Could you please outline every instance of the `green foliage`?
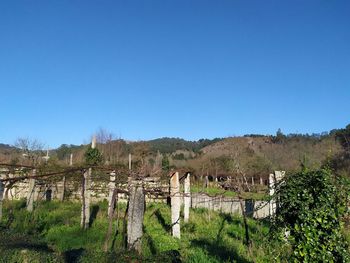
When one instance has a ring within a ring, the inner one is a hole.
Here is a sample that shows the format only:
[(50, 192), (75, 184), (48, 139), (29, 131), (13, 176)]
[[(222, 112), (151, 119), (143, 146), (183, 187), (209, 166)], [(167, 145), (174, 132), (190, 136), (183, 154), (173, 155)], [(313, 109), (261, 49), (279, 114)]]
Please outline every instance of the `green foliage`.
[(342, 228), (341, 219), (343, 215), (347, 212), (347, 193), (349, 189), (348, 185), (342, 179), (333, 177), (329, 170), (323, 169), (321, 170), (311, 171), (304, 169), (303, 171), (289, 176), (277, 186), (276, 195), (278, 202), (278, 209), (274, 221), (274, 231), (280, 238), (285, 239), (284, 235), (285, 231), (290, 231), (288, 241), (293, 251), (294, 262), (348, 262), (350, 259), (347, 250), (347, 245), (341, 233)]
[(167, 155), (164, 155), (162, 159), (162, 170), (165, 171), (169, 171), (170, 167), (170, 164), (169, 159)]
[(101, 153), (97, 148), (93, 148), (89, 147), (86, 151), (84, 155), (86, 164), (91, 165), (97, 165), (102, 163), (103, 161), (103, 157)]

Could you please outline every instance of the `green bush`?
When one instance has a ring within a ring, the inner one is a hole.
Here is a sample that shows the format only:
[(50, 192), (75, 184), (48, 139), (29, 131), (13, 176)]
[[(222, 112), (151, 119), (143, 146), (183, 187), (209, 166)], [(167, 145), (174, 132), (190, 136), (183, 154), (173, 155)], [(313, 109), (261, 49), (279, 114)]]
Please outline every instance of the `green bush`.
[(93, 148), (89, 147), (84, 154), (86, 164), (94, 166), (97, 165), (101, 164), (103, 161), (103, 157), (101, 153), (97, 148)]
[(341, 219), (347, 211), (347, 202), (348, 184), (343, 179), (332, 176), (330, 171), (325, 169), (313, 171), (305, 170), (289, 176), (277, 186), (276, 197), (278, 197), (278, 207), (274, 222), (275, 227), (274, 231), (280, 238), (286, 240), (285, 231), (289, 231), (288, 242), (291, 246), (293, 253), (294, 262), (348, 262), (350, 259), (347, 250), (347, 244), (342, 234), (342, 226)]

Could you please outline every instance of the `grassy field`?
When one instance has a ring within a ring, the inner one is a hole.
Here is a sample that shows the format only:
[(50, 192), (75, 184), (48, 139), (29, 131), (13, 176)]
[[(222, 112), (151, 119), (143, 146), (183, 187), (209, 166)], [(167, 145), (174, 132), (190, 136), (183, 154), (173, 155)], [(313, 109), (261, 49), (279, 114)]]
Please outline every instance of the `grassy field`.
[(244, 243), (244, 227), (241, 217), (200, 209), (191, 210), (191, 217), (189, 223), (181, 225), (181, 240), (173, 238), (170, 233), (170, 208), (165, 204), (152, 203), (147, 205), (144, 221), (143, 251), (141, 256), (124, 250), (123, 220), (125, 213), (125, 204), (119, 204), (114, 225), (115, 234), (111, 243), (111, 251), (105, 254), (102, 249), (107, 229), (107, 203), (103, 202), (92, 206), (92, 217), (93, 221), (90, 229), (84, 231), (80, 229), (80, 203), (68, 202), (61, 203), (55, 201), (38, 203), (33, 214), (26, 212), (24, 201), (13, 201), (4, 203), (4, 216), (1, 224), (0, 239), (0, 262), (272, 262), (277, 257), (284, 261), (278, 251), (284, 251), (278, 244), (274, 245), (267, 240), (268, 228), (265, 222), (249, 219), (248, 222), (252, 243), (249, 249)]

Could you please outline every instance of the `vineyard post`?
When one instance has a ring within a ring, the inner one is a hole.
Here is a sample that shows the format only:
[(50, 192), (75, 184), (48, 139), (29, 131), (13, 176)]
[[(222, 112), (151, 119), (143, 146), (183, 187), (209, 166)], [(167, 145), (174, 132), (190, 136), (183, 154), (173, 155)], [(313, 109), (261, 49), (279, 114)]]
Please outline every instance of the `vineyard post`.
[(190, 183), (190, 173), (187, 173), (185, 177), (184, 184), (184, 221), (186, 224), (189, 220), (189, 215), (191, 203)]
[[(29, 181), (27, 197), (26, 205), (28, 213), (33, 211), (34, 203), (35, 184), (35, 180), (34, 178), (30, 178)], [(32, 176), (35, 177), (36, 173), (36, 169), (33, 169), (32, 172)]]
[(172, 231), (172, 235), (175, 237), (180, 238), (180, 219), (181, 199), (180, 190), (179, 177), (179, 173), (175, 172), (172, 176), (170, 180), (170, 186), (171, 206), (171, 215)]

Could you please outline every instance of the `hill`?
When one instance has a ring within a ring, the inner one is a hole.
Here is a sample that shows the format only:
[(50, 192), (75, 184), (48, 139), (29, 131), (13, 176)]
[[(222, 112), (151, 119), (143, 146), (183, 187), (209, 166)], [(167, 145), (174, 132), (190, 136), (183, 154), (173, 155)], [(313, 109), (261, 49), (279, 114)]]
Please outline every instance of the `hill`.
[(226, 171), (238, 166), (242, 170), (248, 173), (266, 173), (272, 170), (286, 170), (291, 171), (299, 169), (301, 164), (316, 168), (320, 166), (326, 159), (336, 155), (343, 149), (340, 144), (331, 134), (323, 137), (299, 135), (300, 136), (284, 136), (283, 140), (276, 140), (276, 137), (271, 136), (243, 137), (239, 137), (227, 138), (205, 147), (201, 149), (202, 154), (195, 159), (190, 161), (192, 166), (199, 169), (209, 170), (209, 173), (213, 173), (213, 170)]
[[(329, 133), (317, 134), (294, 134), (284, 135), (279, 130), (275, 136), (258, 135), (254, 134), (237, 137), (206, 139), (201, 139), (197, 141), (190, 141), (180, 138), (173, 138), (165, 137), (147, 141), (127, 142), (121, 139), (108, 141), (96, 144), (104, 157), (105, 162), (109, 164), (122, 163), (127, 165), (129, 152), (132, 154), (133, 163), (140, 163), (152, 166), (159, 163), (160, 158), (168, 158), (170, 166), (177, 167), (186, 167), (190, 168), (200, 175), (208, 174), (229, 173), (239, 170), (251, 175), (260, 174), (267, 174), (273, 170), (282, 170), (293, 171), (299, 169), (302, 164), (312, 168), (318, 168), (327, 160), (339, 155), (343, 149), (342, 145), (336, 137), (337, 130), (333, 130)], [(51, 161), (68, 164), (71, 152), (73, 154), (73, 164), (82, 163), (87, 145), (70, 145), (62, 144), (59, 148), (50, 151)], [(20, 154), (15, 147), (0, 143), (0, 161), (9, 162), (21, 158)]]
[(222, 138), (216, 138), (211, 140), (209, 139), (201, 139), (197, 141), (189, 141), (179, 138), (174, 138), (164, 137), (162, 138), (156, 139), (148, 141), (146, 141), (148, 145), (149, 144), (151, 151), (156, 153), (158, 151), (161, 153), (172, 153), (177, 151), (178, 150), (185, 150), (190, 151), (197, 152), (204, 147), (220, 141), (224, 139)]

